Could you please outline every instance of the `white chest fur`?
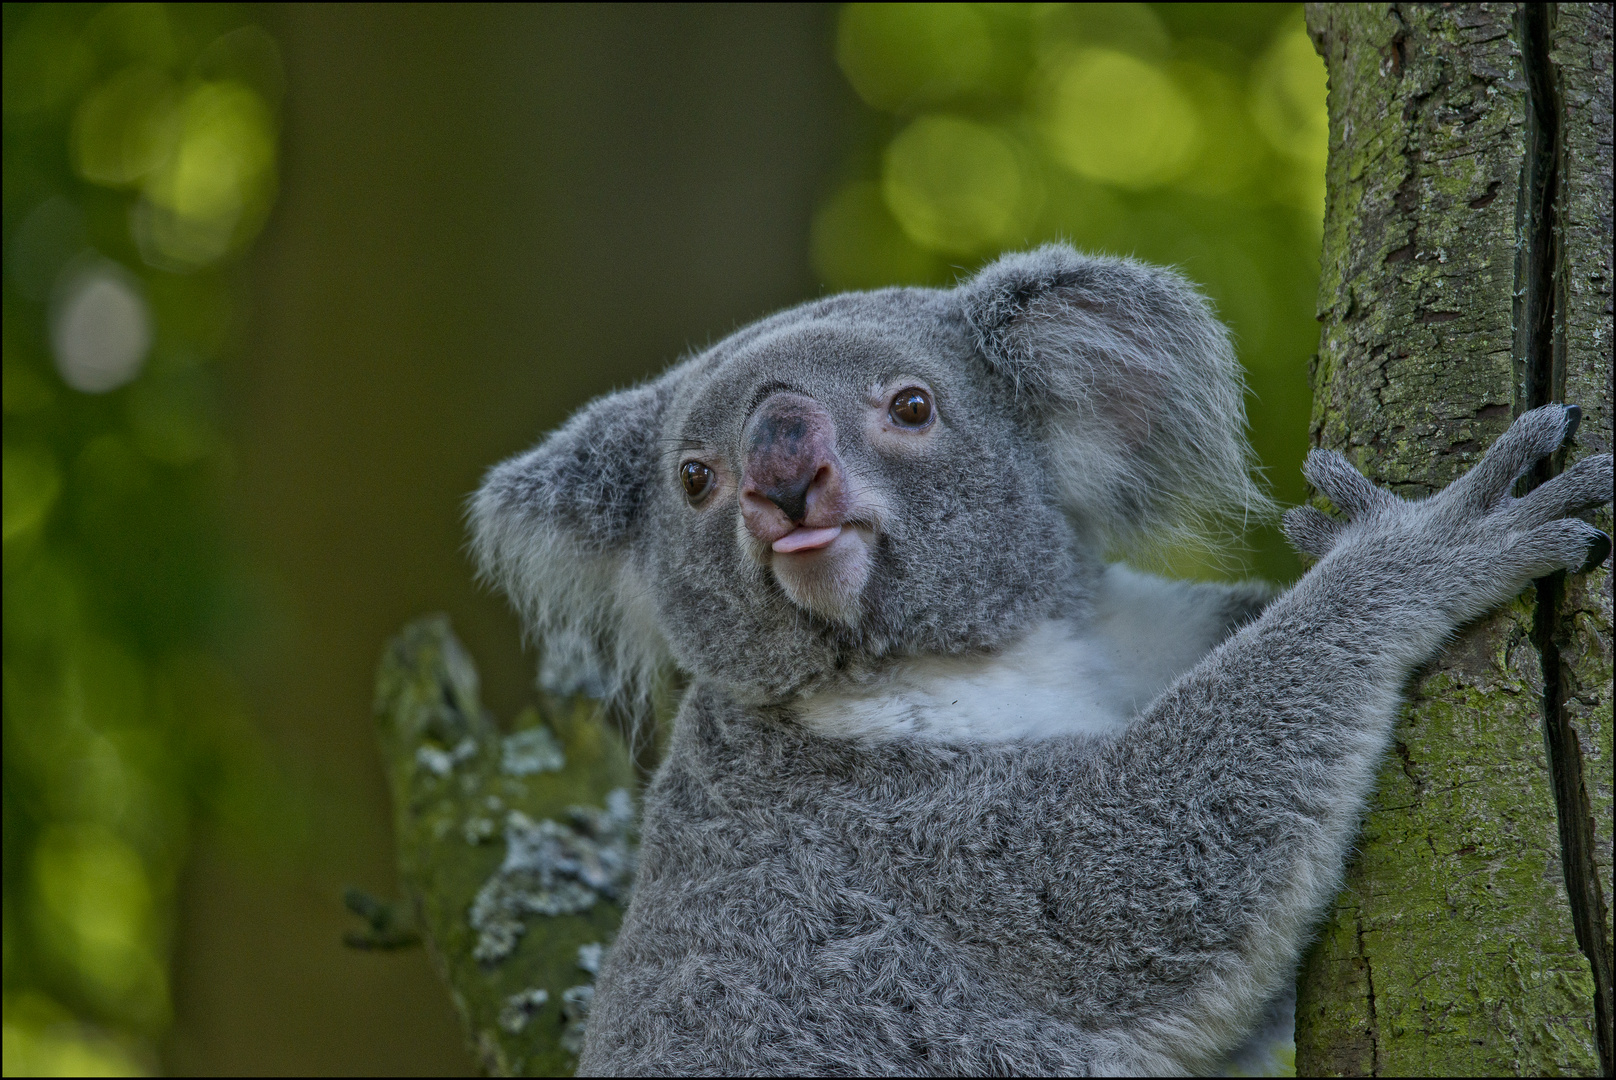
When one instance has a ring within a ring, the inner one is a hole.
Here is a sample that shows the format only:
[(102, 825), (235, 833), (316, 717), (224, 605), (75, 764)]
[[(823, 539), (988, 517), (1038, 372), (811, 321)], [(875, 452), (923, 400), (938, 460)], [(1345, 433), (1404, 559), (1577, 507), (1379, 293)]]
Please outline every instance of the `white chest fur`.
[(1101, 735), (1118, 731), (1177, 677), (1201, 659), (1225, 635), (1224, 598), (1218, 590), (1154, 577), (1116, 564), (1106, 569), (1097, 589), (1092, 617), (1085, 621), (1051, 620), (1038, 625), (1017, 642), (992, 654), (952, 657), (918, 657), (901, 662), (860, 687), (823, 692), (802, 700), (797, 708), (800, 722), (826, 736), (878, 740), (908, 737), (950, 742), (1036, 740), (1068, 735)]

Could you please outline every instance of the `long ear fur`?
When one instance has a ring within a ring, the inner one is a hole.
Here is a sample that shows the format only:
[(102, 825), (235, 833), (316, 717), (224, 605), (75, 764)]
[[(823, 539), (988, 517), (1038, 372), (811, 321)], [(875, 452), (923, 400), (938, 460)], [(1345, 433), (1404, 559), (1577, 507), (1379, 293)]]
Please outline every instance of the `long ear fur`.
[(658, 466), (663, 415), (683, 370), (675, 369), (655, 381), (596, 400), (533, 449), (492, 468), (469, 504), (472, 547), (484, 578), (507, 592), (522, 615), (528, 633), (543, 649), (538, 681), (553, 694), (586, 693), (622, 709), (635, 721), (648, 717), (657, 678), (669, 659), (636, 558), (633, 543)]
[(1084, 256), (1063, 245), (1049, 245), (1035, 251), (1003, 257), (959, 287), (964, 312), (987, 366), (1012, 384), (1018, 401), (1045, 442), (1059, 497), (1084, 539), (1095, 546), (1136, 547), (1222, 539), (1273, 510), (1271, 502), (1253, 480), (1253, 455), (1246, 440), (1242, 376), (1223, 327), (1212, 315), (1207, 302), (1179, 274), (1127, 259)]

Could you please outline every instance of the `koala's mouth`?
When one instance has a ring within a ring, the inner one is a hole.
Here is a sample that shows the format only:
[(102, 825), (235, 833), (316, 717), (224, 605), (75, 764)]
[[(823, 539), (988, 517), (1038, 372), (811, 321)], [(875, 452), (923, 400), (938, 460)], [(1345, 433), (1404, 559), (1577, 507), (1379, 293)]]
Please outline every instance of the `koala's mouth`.
[(871, 573), (873, 536), (869, 528), (853, 521), (829, 527), (799, 526), (770, 544), (774, 555), (770, 560), (772, 574), (790, 599), (800, 607), (837, 621), (853, 624), (859, 618), (860, 599)]
[(775, 553), (794, 553), (821, 550), (831, 545), (842, 533), (844, 525), (837, 525), (829, 527), (815, 528), (803, 525), (796, 527), (789, 533), (773, 541), (771, 548)]

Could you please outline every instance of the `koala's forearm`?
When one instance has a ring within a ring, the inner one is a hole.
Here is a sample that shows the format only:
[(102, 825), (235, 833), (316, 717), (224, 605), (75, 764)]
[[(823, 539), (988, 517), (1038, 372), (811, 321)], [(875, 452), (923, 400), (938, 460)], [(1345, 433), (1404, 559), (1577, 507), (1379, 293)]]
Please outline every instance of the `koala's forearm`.
[(1312, 919), (1334, 892), (1410, 672), (1437, 653), (1456, 628), (1513, 597), (1535, 577), (1606, 557), (1609, 539), (1570, 514), (1609, 499), (1609, 458), (1588, 458), (1523, 499), (1510, 498), (1507, 489), (1531, 462), (1554, 449), (1575, 425), (1575, 412), (1554, 406), (1524, 416), (1469, 475), (1429, 500), (1407, 503), (1373, 487), (1335, 455), (1314, 454), (1308, 475), (1349, 516), (1343, 521), (1306, 511), (1286, 524), (1321, 561), (1301, 582), (1169, 688), (1102, 757), (1094, 791), (1086, 794), (1096, 808), (1131, 807), (1113, 826), (1147, 856), (1119, 863), (1134, 879), (1122, 888), (1155, 912), (1147, 924), (1170, 928), (1155, 949), (1204, 960), (1163, 1004), (1204, 1031), (1239, 1022), (1290, 974)]
[[(1360, 559), (1346, 558), (1322, 564), (1180, 679), (1142, 713), (1115, 751), (1125, 759), (1157, 765), (1154, 782), (1162, 791), (1184, 785), (1187, 794), (1215, 777), (1222, 786), (1245, 784), (1244, 793), (1326, 821), (1342, 814), (1355, 819), (1362, 786), (1374, 769), (1410, 672), (1437, 652), (1460, 620), (1423, 597), (1413, 573), (1392, 584), (1364, 573)], [(1181, 763), (1181, 770), (1162, 769), (1169, 762)], [(1281, 776), (1287, 783), (1270, 795)]]

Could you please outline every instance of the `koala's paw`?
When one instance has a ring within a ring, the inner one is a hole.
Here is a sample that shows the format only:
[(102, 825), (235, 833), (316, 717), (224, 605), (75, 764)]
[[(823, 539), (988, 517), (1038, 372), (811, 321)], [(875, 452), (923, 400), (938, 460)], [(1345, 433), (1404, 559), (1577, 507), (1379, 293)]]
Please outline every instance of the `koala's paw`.
[(1532, 579), (1563, 569), (1592, 569), (1610, 555), (1611, 539), (1593, 526), (1571, 516), (1612, 501), (1612, 457), (1607, 454), (1589, 456), (1520, 499), (1508, 494), (1516, 480), (1571, 437), (1581, 419), (1581, 409), (1553, 404), (1523, 414), (1491, 448), (1475, 468), (1433, 498), (1410, 503), (1372, 485), (1339, 454), (1323, 450), (1310, 453), (1303, 471), (1308, 480), (1346, 516), (1338, 519), (1309, 506), (1290, 510), (1283, 521), (1287, 538), (1299, 551), (1320, 559), (1347, 543), (1376, 551), (1392, 563), (1384, 569), (1424, 580), (1444, 570), (1453, 585), (1473, 586), (1475, 602), (1490, 604), (1505, 601)]

